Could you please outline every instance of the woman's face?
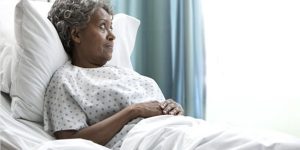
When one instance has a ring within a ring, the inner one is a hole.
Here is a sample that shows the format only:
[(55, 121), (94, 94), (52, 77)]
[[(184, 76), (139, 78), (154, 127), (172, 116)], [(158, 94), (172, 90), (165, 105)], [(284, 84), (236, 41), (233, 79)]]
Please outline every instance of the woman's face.
[(113, 50), (113, 42), (115, 38), (111, 31), (112, 29), (112, 16), (103, 9), (101, 7), (95, 11), (86, 27), (83, 29), (79, 29), (78, 33), (72, 36), (73, 37), (74, 45), (72, 60), (73, 64), (81, 67), (90, 68), (99, 67), (103, 65), (111, 59)]

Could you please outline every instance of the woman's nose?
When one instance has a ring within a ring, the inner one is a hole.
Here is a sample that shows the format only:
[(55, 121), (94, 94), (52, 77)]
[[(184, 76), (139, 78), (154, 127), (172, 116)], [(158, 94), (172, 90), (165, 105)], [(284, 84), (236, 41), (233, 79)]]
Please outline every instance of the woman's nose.
[(113, 31), (108, 31), (107, 38), (107, 40), (112, 41), (115, 39), (115, 35), (111, 32)]

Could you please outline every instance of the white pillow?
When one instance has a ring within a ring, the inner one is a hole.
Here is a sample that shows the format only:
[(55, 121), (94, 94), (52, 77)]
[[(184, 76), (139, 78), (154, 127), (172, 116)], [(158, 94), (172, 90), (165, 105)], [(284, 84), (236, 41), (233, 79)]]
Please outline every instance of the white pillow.
[(126, 67), (132, 69), (133, 69), (130, 58), (135, 43), (137, 32), (138, 27), (139, 29), (140, 22), (139, 20), (133, 17), (121, 13), (119, 14), (114, 15), (113, 22), (113, 32), (116, 37), (115, 41), (114, 42), (114, 49), (111, 60), (106, 63), (108, 64), (118, 66)]
[[(43, 2), (38, 2), (25, 0), (21, 0), (17, 5), (15, 9), (15, 31), (17, 42), (20, 48), (17, 48), (17, 52), (16, 65), (12, 75), (12, 81), (10, 94), (12, 98), (12, 102), (11, 109), (15, 118), (21, 118), (32, 121), (42, 122), (44, 92), (45, 92), (47, 85), (52, 75), (59, 66), (63, 65), (67, 58), (67, 57), (60, 40), (54, 27), (46, 17), (47, 13), (50, 9), (51, 4)], [(109, 64), (116, 65), (132, 68), (130, 60), (130, 55), (134, 45), (136, 33), (139, 26), (139, 21), (136, 19), (123, 14), (121, 15), (115, 15), (114, 18), (120, 18), (115, 21), (114, 20), (113, 25), (116, 36), (115, 46), (112, 60)], [(39, 11), (43, 11), (41, 15)], [(115, 49), (117, 48), (123, 48), (121, 49)]]
[(0, 49), (1, 49), (0, 54), (0, 91), (7, 93), (9, 93), (11, 85), (11, 77), (14, 64), (13, 58), (15, 58), (15, 46), (10, 43), (4, 43), (0, 45), (1, 46)]
[[(51, 22), (41, 16), (30, 4), (27, 0), (22, 0), (16, 5), (15, 12), (15, 34), (17, 42), (20, 48), (17, 48), (17, 53), (16, 64), (12, 76), (12, 81), (10, 94), (12, 98), (12, 102), (11, 109), (15, 118), (23, 118), (28, 120), (40, 122), (42, 121), (43, 103), (44, 92), (51, 77), (57, 68), (66, 62), (68, 58), (65, 52), (55, 29)], [(47, 3), (39, 3), (39, 8), (50, 9), (51, 5), (47, 5)]]
[(11, 83), (11, 74), (12, 58), (14, 54), (14, 46), (16, 42), (15, 40), (14, 31), (14, 25), (13, 27), (14, 21), (14, 8), (16, 4), (19, 1), (15, 0), (0, 0), (0, 91), (7, 93), (9, 92)]
[(18, 0), (0, 0), (0, 52), (1, 54), (1, 50), (2, 44), (10, 43), (15, 44), (14, 30), (13, 26), (14, 22), (14, 8)]

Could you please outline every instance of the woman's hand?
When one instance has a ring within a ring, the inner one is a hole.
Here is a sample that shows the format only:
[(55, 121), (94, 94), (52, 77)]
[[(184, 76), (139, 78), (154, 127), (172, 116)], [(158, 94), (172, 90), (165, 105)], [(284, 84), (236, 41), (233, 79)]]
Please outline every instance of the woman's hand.
[(163, 115), (161, 107), (159, 102), (157, 101), (151, 101), (147, 102), (139, 103), (132, 105), (132, 109), (136, 111), (134, 112), (137, 112), (139, 117), (147, 118), (150, 117), (154, 116)]
[(164, 115), (183, 115), (184, 111), (180, 104), (176, 103), (175, 101), (171, 99), (168, 99), (160, 103), (160, 106)]

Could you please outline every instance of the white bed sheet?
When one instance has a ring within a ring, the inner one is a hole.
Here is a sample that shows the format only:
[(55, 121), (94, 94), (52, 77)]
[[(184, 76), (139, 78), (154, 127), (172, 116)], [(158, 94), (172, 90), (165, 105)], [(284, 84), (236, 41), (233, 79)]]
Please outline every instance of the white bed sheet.
[(1, 93), (0, 98), (0, 150), (50, 150), (48, 149), (55, 150), (95, 150), (93, 149), (102, 150), (110, 150), (105, 147), (92, 142), (87, 140), (79, 139), (60, 140), (56, 140), (51, 136), (44, 131), (42, 125), (32, 122), (24, 120), (16, 120), (11, 116), (10, 103), (9, 97), (5, 94)]
[(221, 123), (213, 123), (198, 119), (182, 116), (158, 116), (147, 119), (145, 119), (140, 122), (129, 132), (122, 145), (121, 149), (128, 150), (194, 150), (300, 150), (300, 139), (286, 134), (272, 131), (236, 127)]
[[(275, 132), (261, 131), (243, 128), (239, 128), (217, 123), (218, 124), (207, 122), (202, 120), (189, 117), (179, 116), (159, 116), (142, 120), (129, 132), (127, 137), (124, 141), (121, 150), (167, 150), (171, 149), (176, 150), (186, 150), (209, 149), (216, 150), (220, 149), (225, 150), (254, 150), (258, 149), (263, 150), (300, 150), (300, 139), (292, 136)], [(105, 147), (84, 139), (55, 140), (52, 136), (48, 135), (39, 124), (23, 120), (15, 120), (11, 115), (9, 97), (5, 94), (1, 93), (0, 98), (1, 105), (0, 110), (0, 150), (13, 150), (17, 149), (28, 150), (92, 150), (110, 150)]]

